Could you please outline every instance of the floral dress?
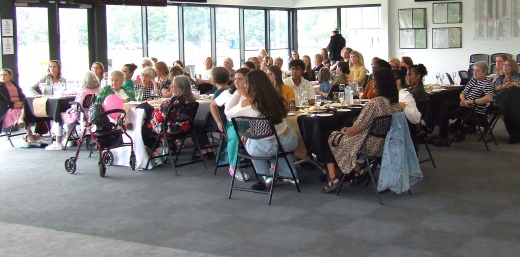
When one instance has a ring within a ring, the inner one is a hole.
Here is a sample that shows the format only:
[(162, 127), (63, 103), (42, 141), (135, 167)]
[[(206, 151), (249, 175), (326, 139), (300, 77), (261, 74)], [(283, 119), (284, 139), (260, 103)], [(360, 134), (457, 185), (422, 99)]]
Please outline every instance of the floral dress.
[[(505, 97), (507, 90), (503, 89), (497, 91), (497, 87), (502, 85), (502, 84), (506, 82), (505, 80), (504, 82), (505, 75), (503, 74), (498, 76), (493, 80), (492, 84), (493, 88), (493, 102), (495, 106), (500, 106)], [(511, 76), (509, 80), (509, 81), (514, 82), (516, 82), (520, 84), (520, 75), (516, 74), (512, 76)]]
[[(401, 110), (398, 104), (390, 104), (388, 100), (384, 97), (377, 97), (370, 100), (363, 109), (354, 124), (363, 130), (358, 134), (353, 136), (343, 136), (335, 147), (332, 143), (335, 136), (341, 132), (335, 130), (329, 137), (328, 142), (335, 159), (340, 169), (344, 173), (348, 173), (353, 169), (357, 162), (357, 157), (358, 153), (374, 119), (380, 116), (401, 112)], [(385, 138), (378, 139), (374, 138), (370, 138), (367, 142), (369, 156), (381, 156), (382, 154)]]
[(167, 130), (165, 131), (168, 135), (171, 134), (176, 134), (188, 131), (191, 127), (190, 121), (176, 122), (173, 120), (179, 119), (183, 120), (188, 117), (182, 117), (188, 115), (185, 113), (173, 113), (169, 120), (165, 121), (167, 117), (167, 113), (171, 106), (176, 106), (190, 103), (191, 102), (189, 98), (185, 96), (173, 96), (172, 98), (165, 101), (161, 104), (160, 108), (155, 108), (152, 114), (149, 126), (153, 131), (154, 133), (161, 134), (162, 132), (162, 126), (164, 122), (168, 122)]

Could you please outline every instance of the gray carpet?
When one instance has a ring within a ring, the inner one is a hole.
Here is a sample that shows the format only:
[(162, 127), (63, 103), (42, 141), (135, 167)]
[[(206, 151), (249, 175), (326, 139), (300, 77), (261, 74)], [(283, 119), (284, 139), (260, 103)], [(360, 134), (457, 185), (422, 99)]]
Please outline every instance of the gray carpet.
[[(520, 256), (520, 183), (518, 177), (520, 145), (508, 145), (503, 123), (499, 122), (495, 131), (500, 145), (491, 145), (491, 151), (486, 151), (483, 144), (476, 142), (476, 135), (468, 135), (466, 141), (454, 144), (451, 148), (432, 148), (437, 165), (436, 169), (429, 163), (421, 164), (424, 180), (411, 189), (415, 195), (389, 193), (382, 195), (385, 206), (379, 204), (372, 187), (345, 187), (339, 196), (322, 194), (317, 170), (299, 169), (302, 193), (297, 193), (293, 185), (277, 183), (272, 205), (267, 206), (267, 196), (241, 192), (234, 193), (232, 199), (227, 199), (230, 178), (225, 167), (214, 177), (212, 162), (206, 170), (201, 163), (179, 168), (178, 178), (168, 164), (150, 171), (132, 171), (127, 167), (108, 167), (106, 179), (98, 175), (96, 158), (88, 158), (87, 152), (82, 152), (78, 161), (76, 174), (70, 175), (64, 170), (63, 161), (73, 155), (74, 150), (48, 152), (41, 149), (21, 149), (21, 138), (15, 138), (15, 149), (4, 138), (0, 138), (0, 256), (213, 256), (334, 256)], [(426, 152), (421, 148), (421, 158)]]

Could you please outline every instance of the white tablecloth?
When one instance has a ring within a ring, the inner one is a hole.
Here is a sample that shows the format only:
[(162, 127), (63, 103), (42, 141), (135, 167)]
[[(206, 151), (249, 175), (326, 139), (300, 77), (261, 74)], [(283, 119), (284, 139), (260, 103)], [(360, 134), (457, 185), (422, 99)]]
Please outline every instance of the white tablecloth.
[[(136, 157), (136, 169), (145, 169), (148, 158), (142, 137), (142, 130), (143, 120), (145, 116), (144, 109), (130, 108), (127, 112), (126, 123), (131, 125), (127, 125), (127, 132), (132, 138), (134, 142), (134, 150)], [(131, 153), (131, 147), (119, 147), (121, 148), (112, 149), (111, 151), (114, 156), (114, 160), (113, 165), (130, 166), (129, 162)], [(123, 139), (125, 143), (130, 143), (129, 139), (123, 134)], [(151, 169), (152, 165), (150, 164), (148, 168)]]

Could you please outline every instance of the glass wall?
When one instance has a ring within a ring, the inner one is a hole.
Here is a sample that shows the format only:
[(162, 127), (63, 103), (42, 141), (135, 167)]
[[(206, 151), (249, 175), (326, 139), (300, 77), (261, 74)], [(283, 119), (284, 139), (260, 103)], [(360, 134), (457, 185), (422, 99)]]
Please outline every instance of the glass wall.
[(289, 57), (289, 34), (288, 15), (288, 11), (271, 10), (273, 11), (269, 11), (269, 19), (270, 29), (269, 33), (270, 39), (270, 47), (268, 55), (274, 58), (280, 57), (284, 60), (287, 60)]
[(150, 57), (155, 57), (160, 61), (165, 62), (168, 66), (172, 66), (174, 61), (179, 59), (178, 21), (178, 6), (169, 6), (167, 7), (147, 7), (148, 19), (148, 52)]
[(348, 46), (359, 52), (363, 55), (365, 61), (365, 65), (370, 72), (370, 60), (374, 57), (386, 56), (386, 52), (380, 45), (382, 29), (381, 28), (381, 7), (348, 7), (341, 9), (341, 20), (343, 25), (341, 29), (341, 33), (345, 38)]
[(245, 50), (245, 54), (246, 60), (250, 57), (259, 55), (259, 50), (265, 49), (265, 10), (253, 10), (245, 9), (244, 12), (244, 16)]
[(21, 7), (16, 7), (16, 16), (18, 21), (24, 21), (17, 23), (18, 46), (17, 59), (18, 57), (19, 83), (25, 94), (30, 95), (29, 88), (37, 83), (43, 76), (47, 74), (47, 68), (49, 61), (49, 56), (48, 17), (47, 8)]
[(337, 8), (332, 9), (319, 9), (297, 10), (297, 17), (298, 49), (301, 58), (304, 55), (314, 56), (316, 53), (320, 53), (320, 49), (327, 47), (330, 40), (331, 32), (337, 25)]
[[(139, 67), (143, 57), (142, 44), (142, 32), (141, 11), (141, 7), (135, 6), (122, 6), (106, 5), (107, 31), (108, 49), (107, 53), (109, 61), (115, 69), (121, 69), (124, 64), (129, 63), (134, 63)], [(135, 75), (139, 74), (140, 70), (137, 70)]]
[(59, 8), (60, 46), (62, 72), (68, 81), (78, 81), (82, 79), (84, 75), (84, 72), (90, 70), (89, 60), (88, 37), (87, 10), (83, 9)]
[(232, 58), (234, 65), (234, 69), (240, 68), (240, 63), (239, 18), (239, 8), (216, 8), (216, 54), (217, 58), (216, 63), (217, 66), (222, 66), (224, 58), (228, 57)]
[(195, 70), (192, 75), (205, 73), (205, 68), (204, 63), (206, 58), (211, 56), (211, 44), (210, 7), (193, 7), (184, 7), (184, 40), (185, 62), (185, 66), (191, 65), (195, 65)]

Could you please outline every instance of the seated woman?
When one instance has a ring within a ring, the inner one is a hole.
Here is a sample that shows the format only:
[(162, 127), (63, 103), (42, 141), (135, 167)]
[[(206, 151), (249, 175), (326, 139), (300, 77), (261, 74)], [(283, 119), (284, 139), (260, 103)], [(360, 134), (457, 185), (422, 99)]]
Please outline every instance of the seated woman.
[(98, 79), (100, 83), (102, 83), (104, 78), (104, 72), (105, 74), (104, 65), (100, 62), (94, 62), (91, 67), (91, 71), (94, 72), (94, 73)]
[(361, 85), (365, 82), (367, 70), (364, 65), (364, 61), (363, 57), (361, 53), (357, 51), (353, 51), (350, 55), (350, 61), (349, 66), (350, 72), (348, 75), (348, 81), (351, 82), (356, 82), (360, 85)]
[(508, 60), (509, 59), (507, 55), (503, 54), (499, 54), (495, 59), (495, 70), (491, 71), (493, 72), (493, 79), (492, 83), (494, 84), (497, 79), (500, 75), (504, 74), (504, 71), (503, 66), (504, 62)]
[(330, 69), (332, 72), (336, 72), (337, 68), (339, 63), (344, 62), (346, 62), (348, 65), (350, 61), (350, 55), (352, 51), (353, 53), (353, 49), (349, 47), (344, 47), (341, 51), (341, 55), (343, 59), (337, 62), (333, 65), (330, 68)]
[(122, 67), (121, 71), (123, 72), (125, 76), (125, 80), (123, 86), (123, 87), (128, 88), (134, 89), (134, 83), (132, 79), (132, 78), (137, 67), (135, 64), (131, 63), (132, 64), (126, 64)]
[(414, 97), (415, 101), (427, 101), (428, 97), (423, 84), (423, 79), (428, 73), (426, 68), (422, 63), (417, 65), (411, 65), (408, 69), (406, 76), (406, 84), (408, 85), (407, 89)]
[(155, 67), (157, 74), (157, 81), (159, 88), (159, 93), (158, 97), (170, 98), (172, 96), (172, 92), (170, 90), (170, 86), (171, 82), (169, 78), (169, 70), (167, 66), (164, 62), (160, 61), (162, 62), (157, 62), (155, 63)]
[(213, 61), (211, 57), (207, 57), (204, 63), (205, 67), (205, 71), (201, 76), (200, 78), (195, 78), (196, 83), (198, 84), (203, 83), (207, 84), (211, 84), (211, 70), (213, 67)]
[(334, 78), (332, 85), (336, 85), (343, 84), (347, 85), (349, 83), (348, 76), (350, 72), (348, 63), (346, 62), (340, 62), (337, 64), (336, 73), (338, 76)]
[(252, 61), (250, 62), (254, 63), (255, 69), (261, 69), (261, 64), (259, 59), (257, 58), (259, 57), (252, 57), (248, 58), (248, 61)]
[[(94, 72), (89, 71), (85, 73), (82, 83), (81, 91), (76, 95), (74, 102), (82, 104), (86, 96), (90, 94), (96, 94), (100, 92), (100, 83), (97, 77)], [(53, 124), (51, 128), (51, 132), (56, 136), (56, 140), (50, 145), (45, 148), (45, 150), (63, 150), (64, 146), (63, 145), (67, 139), (71, 129), (72, 129), (72, 124), (61, 124), (57, 122), (53, 122)], [(64, 116), (66, 112), (62, 112), (62, 116)], [(65, 130), (65, 137), (63, 134), (63, 130)]]
[(308, 55), (304, 55), (302, 59), (304, 63), (305, 68), (304, 68), (302, 76), (305, 79), (309, 81), (315, 81), (315, 79), (312, 67), (311, 66), (311, 61), (309, 56)]
[(255, 70), (255, 64), (251, 61), (247, 61), (243, 63), (241, 67), (242, 68), (248, 69), (251, 70)]
[[(366, 165), (360, 151), (363, 141), (368, 132), (373, 121), (377, 117), (397, 113), (401, 111), (398, 101), (398, 92), (395, 78), (390, 69), (383, 68), (376, 71), (374, 75), (375, 88), (379, 96), (370, 100), (362, 110), (352, 127), (344, 127), (339, 131), (332, 132), (328, 140), (328, 147), (325, 147), (324, 160), (327, 164), (329, 180), (328, 184), (322, 189), (322, 193), (330, 193), (338, 188), (340, 181), (336, 174), (336, 166), (347, 176), (346, 181), (355, 180), (360, 181), (366, 179), (369, 174), (362, 169)], [(384, 138), (367, 141), (369, 154), (373, 156), (381, 156), (384, 144)]]
[(224, 58), (224, 59), (222, 67), (226, 68), (228, 71), (230, 76), (229, 81), (232, 82), (234, 78), (234, 76), (235, 70), (233, 69), (234, 65), (233, 59), (229, 57)]
[(292, 87), (289, 86), (284, 84), (282, 78), (282, 73), (281, 69), (277, 66), (272, 65), (267, 68), (267, 70), (266, 74), (277, 91), (282, 95), (286, 109), (289, 110), (289, 104), (291, 100), (295, 100), (295, 93)]
[[(179, 76), (176, 76), (171, 84), (171, 90), (174, 94), (172, 98), (168, 99), (161, 104), (160, 108), (155, 109), (145, 107), (146, 117), (152, 117), (143, 124), (142, 137), (146, 147), (151, 150), (155, 142), (155, 138), (151, 137), (152, 134), (157, 134), (161, 133), (161, 126), (163, 122), (168, 122), (168, 133), (175, 134), (180, 132), (189, 130), (191, 127), (186, 125), (187, 123), (178, 124), (174, 123), (170, 120), (163, 120), (166, 118), (167, 112), (171, 106), (180, 105), (195, 102), (196, 100), (191, 90), (190, 79), (184, 75)], [(160, 146), (153, 149), (153, 156), (161, 155), (166, 153), (166, 148), (160, 147)], [(153, 165), (155, 166), (163, 163), (163, 160), (158, 159), (154, 159)], [(164, 146), (167, 142), (162, 142)]]
[(315, 67), (312, 70), (312, 74), (314, 78), (314, 81), (316, 81), (317, 77), (317, 75), (321, 69), (322, 68), (324, 67), (323, 62), (323, 56), (320, 54), (316, 54), (314, 58), (314, 63)]
[[(374, 98), (378, 96), (376, 92), (374, 90), (374, 80), (370, 80), (367, 84), (361, 98), (364, 99), (370, 99)], [(375, 73), (376, 70), (382, 68), (391, 68), (388, 62), (379, 58), (375, 57), (372, 60), (372, 73)]]
[[(61, 66), (59, 61), (55, 60), (50, 60), (48, 67), (47, 74), (31, 87), (31, 93), (35, 95), (40, 94), (49, 95), (53, 95), (53, 85), (57, 83), (67, 83), (66, 79), (62, 76), (61, 71)], [(25, 139), (27, 143), (31, 143), (36, 142), (37, 136), (39, 139), (39, 134), (33, 135), (32, 129), (30, 124), (26, 124), (26, 137)], [(42, 83), (46, 86), (44, 88), (40, 88), (40, 83)], [(38, 131), (35, 132), (38, 133)]]
[(104, 86), (101, 90), (97, 95), (96, 100), (97, 103), (103, 103), (107, 96), (115, 94), (123, 100), (123, 102), (126, 102), (135, 100), (135, 96), (133, 88), (123, 86), (123, 82), (125, 78), (125, 74), (121, 71), (116, 70), (111, 73), (110, 77), (112, 82), (110, 86)]
[(331, 84), (328, 82), (331, 80), (332, 76), (331, 70), (325, 67), (324, 67), (319, 71), (318, 76), (319, 88), (316, 89), (316, 93), (319, 94), (324, 97), (328, 97), (330, 89), (331, 89)]
[[(282, 146), (286, 152), (292, 151), (296, 149), (298, 141), (295, 132), (289, 127), (285, 121), (287, 114), (282, 96), (275, 90), (266, 74), (259, 70), (249, 72), (246, 76), (247, 94), (246, 99), (240, 102), (241, 97), (240, 93), (235, 92), (226, 106), (225, 111), (227, 117), (231, 118), (243, 116), (250, 117), (261, 117), (269, 119), (269, 122), (274, 125)], [(271, 138), (255, 139), (242, 138), (247, 151), (250, 155), (259, 157), (264, 156), (270, 156), (276, 154), (278, 150), (278, 146), (277, 141)], [(269, 185), (272, 181), (272, 176), (275, 168), (273, 163), (269, 166), (268, 161), (252, 160), (253, 164), (258, 174), (265, 174), (264, 179), (265, 183)], [(293, 180), (289, 167), (285, 161), (282, 160), (278, 162), (278, 171), (279, 175), (285, 178), (284, 180), (291, 183), (297, 183)], [(288, 155), (287, 158), (296, 177), (296, 170), (292, 156)]]
[(23, 101), (25, 100), (25, 96), (21, 88), (17, 85), (13, 79), (12, 71), (8, 68), (4, 68), (1, 73), (0, 92), (0, 132), (4, 129), (8, 128), (16, 124), (20, 118), (22, 113), (23, 107)]
[(231, 119), (221, 121), (219, 115), (218, 108), (226, 105), (233, 94), (238, 91), (242, 95), (240, 101), (244, 100), (247, 93), (245, 86), (245, 76), (249, 71), (249, 69), (242, 68), (235, 71), (234, 83), (231, 83), (229, 90), (223, 92), (210, 103), (210, 111), (216, 126), (222, 132), (224, 132), (224, 127), (226, 128), (227, 138), (228, 138), (227, 147), (228, 159), (230, 167), (228, 172), (232, 177), (234, 173), (236, 179), (240, 181), (245, 181), (249, 179), (248, 173), (242, 173), (240, 166), (235, 170), (235, 164), (237, 159), (238, 145), (239, 140), (232, 124)]
[(493, 85), (494, 89), (493, 94), (493, 101), (495, 108), (497, 107), (501, 108), (505, 126), (509, 136), (509, 144), (513, 144), (520, 143), (520, 118), (517, 111), (518, 110), (517, 105), (520, 100), (517, 93), (519, 89), (520, 79), (520, 75), (518, 72), (518, 65), (516, 61), (512, 59), (506, 59), (506, 61), (502, 64), (503, 70), (502, 74), (497, 76), (493, 81)]
[(392, 72), (395, 78), (399, 94), (399, 105), (404, 113), (408, 121), (412, 124), (418, 124), (421, 118), (421, 114), (417, 107), (416, 103), (412, 95), (406, 89), (401, 87), (405, 79), (403, 75), (399, 69), (392, 69)]
[(135, 85), (135, 90), (142, 90), (143, 94), (143, 99), (148, 100), (152, 100), (158, 97), (159, 87), (156, 81), (155, 82), (155, 78), (157, 75), (156, 70), (150, 67), (145, 67), (142, 72), (140, 77), (142, 81), (141, 84), (139, 84)]
[(328, 50), (326, 48), (322, 48), (321, 50), (322, 60), (323, 58), (322, 63), (323, 67), (330, 68), (331, 64), (331, 60), (329, 58), (328, 54)]
[(394, 57), (395, 58), (390, 58), (388, 62), (391, 67), (392, 70), (401, 70), (401, 63), (399, 59)]
[(435, 122), (435, 127), (427, 140), (434, 142), (434, 146), (447, 146), (449, 142), (448, 140), (449, 120), (452, 118), (461, 118), (467, 116), (471, 111), (474, 108), (476, 115), (485, 115), (487, 104), (493, 101), (493, 89), (491, 85), (491, 80), (485, 77), (488, 71), (488, 66), (486, 62), (481, 61), (474, 63), (474, 75), (470, 80), (460, 95), (460, 102), (443, 101), (438, 111)]

